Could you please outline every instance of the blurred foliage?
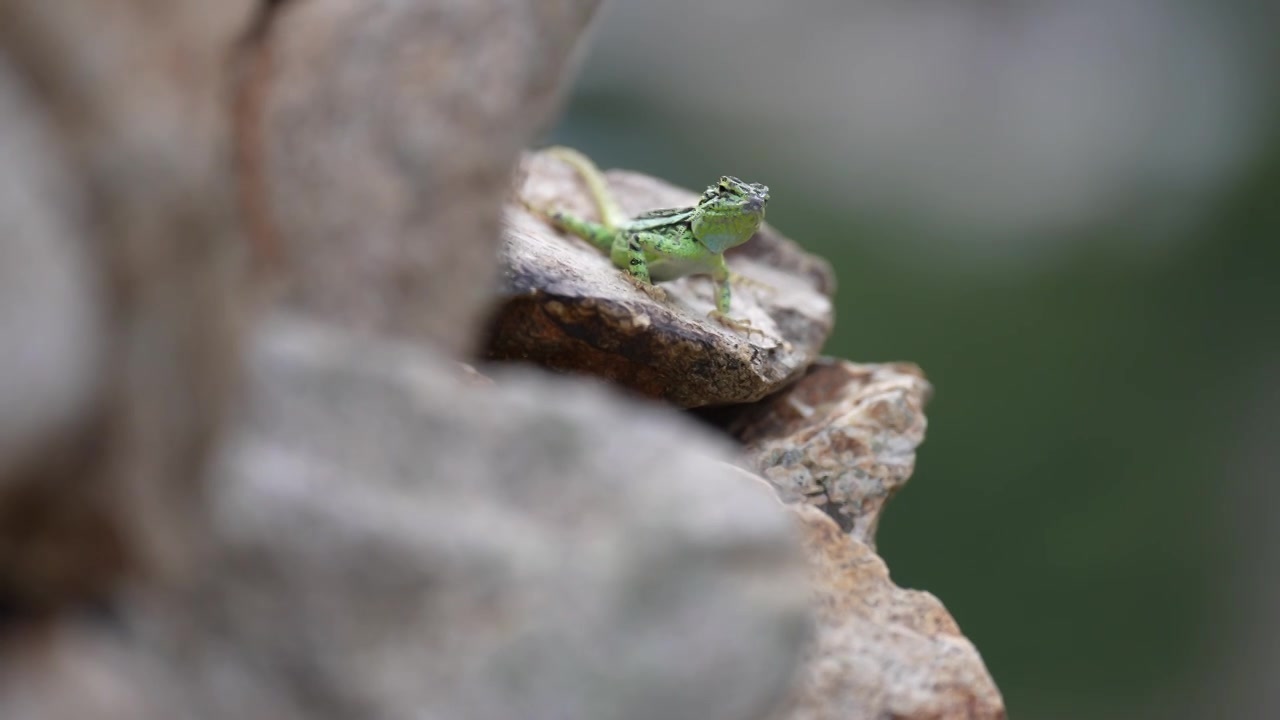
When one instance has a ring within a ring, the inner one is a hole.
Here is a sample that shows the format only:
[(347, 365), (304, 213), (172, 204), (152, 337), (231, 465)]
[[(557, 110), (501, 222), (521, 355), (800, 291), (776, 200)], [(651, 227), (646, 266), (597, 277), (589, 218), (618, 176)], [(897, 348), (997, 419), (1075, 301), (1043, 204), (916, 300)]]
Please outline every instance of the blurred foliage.
[(1095, 228), (1072, 239), (1058, 260), (1029, 269), (1023, 265), (951, 272), (912, 256), (929, 245), (888, 224), (870, 226), (837, 207), (812, 202), (787, 188), (803, 188), (805, 178), (766, 176), (745, 150), (730, 169), (683, 139), (681, 128), (625, 94), (578, 95), (554, 140), (578, 146), (607, 167), (633, 167), (697, 189), (722, 172), (749, 173), (774, 189), (769, 221), (813, 251), (830, 259), (838, 271), (837, 326), (827, 353), (862, 361), (909, 360), (921, 364), (935, 386), (928, 434), (911, 484), (890, 506), (878, 541), (898, 583), (938, 594), (978, 646), (1007, 700), (1011, 717), (1119, 717), (1189, 701), (1197, 664), (1232, 620), (1221, 616), (1222, 598), (1214, 598), (1216, 569), (1234, 552), (1215, 490), (1232, 449), (1241, 396), (1280, 334), (1280, 307), (1274, 287), (1280, 274), (1280, 135), (1219, 197), (1213, 210), (1173, 250), (1153, 242), (1150, 258), (1111, 251), (1127, 227)]

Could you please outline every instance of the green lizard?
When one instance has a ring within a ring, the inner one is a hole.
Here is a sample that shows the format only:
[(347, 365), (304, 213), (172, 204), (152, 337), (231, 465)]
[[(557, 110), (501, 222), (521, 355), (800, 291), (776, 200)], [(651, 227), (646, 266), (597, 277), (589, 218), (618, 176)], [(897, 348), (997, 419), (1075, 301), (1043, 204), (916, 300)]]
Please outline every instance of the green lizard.
[(715, 286), (715, 309), (708, 316), (739, 332), (756, 330), (748, 322), (730, 317), (732, 274), (725, 263), (724, 252), (749, 240), (762, 224), (769, 195), (768, 187), (726, 176), (707, 188), (695, 206), (650, 211), (628, 219), (613, 200), (601, 173), (590, 159), (570, 148), (554, 147), (546, 151), (571, 165), (583, 178), (599, 211), (601, 222), (591, 222), (560, 211), (529, 208), (558, 228), (584, 239), (610, 255), (611, 261), (638, 287), (657, 299), (665, 299), (665, 292), (652, 284), (695, 274), (710, 274)]

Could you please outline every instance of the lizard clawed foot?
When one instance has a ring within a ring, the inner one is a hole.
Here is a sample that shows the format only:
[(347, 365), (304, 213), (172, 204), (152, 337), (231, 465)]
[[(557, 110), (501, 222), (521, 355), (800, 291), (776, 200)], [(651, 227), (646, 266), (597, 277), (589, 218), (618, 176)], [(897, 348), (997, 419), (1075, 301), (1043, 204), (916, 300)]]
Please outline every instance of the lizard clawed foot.
[(746, 333), (749, 338), (752, 333), (759, 333), (762, 338), (769, 336), (761, 329), (754, 326), (748, 321), (735, 319), (723, 312), (717, 309), (709, 312), (707, 317), (715, 320), (721, 324), (733, 330), (740, 332)]
[(668, 299), (668, 295), (664, 289), (624, 272), (623, 277), (627, 279), (633, 286), (650, 296), (651, 298), (660, 302), (664, 302)]

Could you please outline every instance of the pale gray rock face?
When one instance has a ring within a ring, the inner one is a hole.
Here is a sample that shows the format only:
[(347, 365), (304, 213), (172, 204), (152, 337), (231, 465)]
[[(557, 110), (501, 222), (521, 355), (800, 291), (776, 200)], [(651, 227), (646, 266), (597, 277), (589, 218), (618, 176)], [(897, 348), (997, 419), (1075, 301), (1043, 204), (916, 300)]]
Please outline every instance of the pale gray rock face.
[(211, 491), (214, 545), (204, 581), (147, 599), (136, 616), (143, 633), (172, 656), (175, 672), (213, 717), (240, 717), (219, 691), (225, 683), (286, 717), (478, 718), (674, 718), (738, 720), (767, 717), (784, 697), (808, 633), (808, 597), (793, 526), (769, 488), (729, 464), (729, 448), (692, 423), (589, 386), (528, 373), (498, 376), (494, 387), (480, 387), (421, 352), (307, 325), (277, 321), (261, 333), (251, 355), (248, 403), (217, 465)]
[(598, 0), (539, 2), (455, 0), (310, 0), (282, 4), (266, 23), (256, 50), (250, 52), (245, 93), (246, 183), (252, 188), (249, 220), (256, 244), (280, 260), (285, 300), (291, 307), (353, 327), (432, 343), (458, 356), (475, 348), (475, 327), (489, 307), (497, 277), (494, 265), (501, 241), (498, 214), (520, 150), (550, 123), (568, 76), (575, 42), (594, 13)]

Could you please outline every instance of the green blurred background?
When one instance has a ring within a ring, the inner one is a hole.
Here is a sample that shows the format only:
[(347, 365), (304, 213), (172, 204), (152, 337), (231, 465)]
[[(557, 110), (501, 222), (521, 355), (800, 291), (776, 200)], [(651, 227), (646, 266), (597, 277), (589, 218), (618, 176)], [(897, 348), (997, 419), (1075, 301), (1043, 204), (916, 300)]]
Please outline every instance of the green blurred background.
[(770, 222), (836, 267), (840, 286), (830, 354), (862, 361), (911, 360), (921, 364), (937, 389), (915, 476), (887, 511), (878, 542), (897, 583), (939, 595), (981, 651), (1015, 718), (1280, 717), (1280, 517), (1274, 433), (1280, 421), (1280, 120), (1276, 13), (1261, 3), (963, 1), (914, 3), (615, 0), (601, 16), (566, 116), (552, 139), (584, 149), (604, 167), (633, 167), (697, 189), (724, 172), (771, 185)]

